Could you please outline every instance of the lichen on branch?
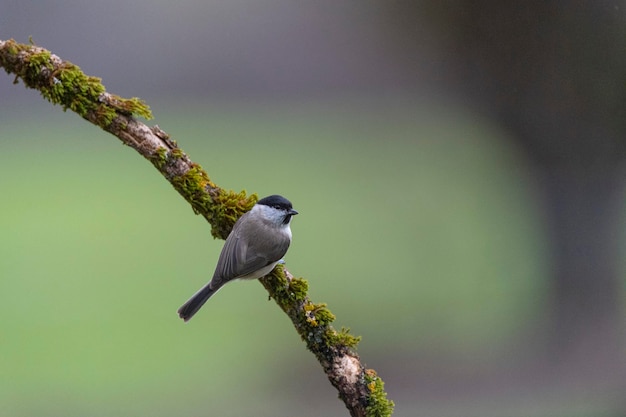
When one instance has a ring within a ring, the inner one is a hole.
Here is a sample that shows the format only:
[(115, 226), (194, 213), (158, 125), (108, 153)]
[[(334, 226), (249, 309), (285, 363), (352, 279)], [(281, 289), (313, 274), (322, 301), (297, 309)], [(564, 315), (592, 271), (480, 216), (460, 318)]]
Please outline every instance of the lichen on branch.
[(43, 97), (52, 103), (61, 105), (64, 111), (70, 109), (86, 119), (89, 114), (96, 115), (89, 120), (103, 128), (110, 124), (118, 113), (140, 116), (146, 119), (151, 119), (152, 115), (148, 106), (138, 98), (125, 99), (114, 95), (103, 96), (106, 92), (100, 78), (85, 75), (79, 67), (71, 62), (62, 60), (51, 52), (32, 44), (20, 44), (13, 40), (3, 41), (0, 57), (0, 64), (6, 72), (15, 75), (14, 84), (21, 78), (26, 86), (38, 90)]
[(339, 391), (339, 396), (349, 409), (352, 416), (391, 416), (395, 404), (387, 398), (383, 383), (374, 370), (364, 368), (355, 349), (362, 338), (351, 335), (349, 329), (343, 327), (339, 332), (330, 324), (336, 319), (325, 304), (313, 303), (308, 296), (308, 284), (306, 280), (294, 277), (283, 265), (278, 265), (271, 274), (260, 279), (270, 296), (288, 316), (307, 347), (317, 358), (331, 383)]
[(108, 93), (98, 77), (88, 76), (76, 65), (60, 58), (44, 48), (32, 44), (21, 44), (12, 40), (0, 41), (0, 65), (7, 73), (15, 75), (15, 84), (21, 79), (27, 87), (38, 90), (43, 97), (54, 104), (61, 105), (64, 111), (71, 110), (90, 122), (119, 138), (124, 144), (133, 148), (153, 164), (191, 206), (196, 214), (201, 214), (211, 224), (213, 236), (224, 239), (229, 233), (237, 218), (250, 209), (259, 198), (254, 194), (247, 197), (245, 191), (237, 192), (222, 189), (213, 183), (199, 164), (193, 162), (159, 126), (149, 127), (137, 120), (134, 116), (150, 119), (152, 115), (148, 106), (138, 98), (127, 99)]
[[(100, 78), (85, 75), (79, 67), (34, 44), (20, 44), (12, 40), (0, 41), (0, 65), (7, 73), (15, 75), (15, 84), (20, 78), (26, 86), (37, 90), (50, 102), (61, 105), (64, 111), (69, 109), (118, 138), (146, 158), (172, 185), (191, 206), (195, 214), (200, 214), (212, 225), (212, 236), (225, 239), (239, 217), (252, 208), (258, 199), (255, 193), (248, 196), (245, 191), (237, 192), (223, 190), (213, 182), (199, 164), (192, 161), (169, 135), (157, 126), (150, 127), (137, 120), (134, 116), (150, 119), (152, 115), (148, 106), (138, 98), (126, 99), (106, 92)], [(294, 277), (280, 264), (272, 273), (260, 280), (271, 296), (288, 316), (307, 347), (316, 357), (352, 416), (386, 417), (393, 413), (393, 402), (387, 399), (383, 383), (374, 370), (364, 368), (355, 350), (360, 338), (350, 334), (348, 329), (335, 330), (331, 325), (335, 318), (324, 303), (312, 303), (307, 294), (309, 284), (303, 279)]]

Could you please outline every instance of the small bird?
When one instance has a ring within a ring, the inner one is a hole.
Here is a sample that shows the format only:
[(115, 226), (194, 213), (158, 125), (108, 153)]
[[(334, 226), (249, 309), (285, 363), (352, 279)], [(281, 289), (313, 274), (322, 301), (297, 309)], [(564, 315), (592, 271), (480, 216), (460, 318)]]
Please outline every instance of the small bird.
[(186, 322), (202, 307), (207, 300), (225, 284), (232, 280), (239, 279), (257, 279), (269, 274), (286, 253), (290, 245), (292, 236), (290, 225), (293, 216), (299, 213), (292, 206), (290, 201), (279, 195), (271, 195), (258, 201), (249, 212), (242, 215), (236, 222), (223, 247), (214, 273), (211, 281), (190, 298), (178, 311), (179, 316)]

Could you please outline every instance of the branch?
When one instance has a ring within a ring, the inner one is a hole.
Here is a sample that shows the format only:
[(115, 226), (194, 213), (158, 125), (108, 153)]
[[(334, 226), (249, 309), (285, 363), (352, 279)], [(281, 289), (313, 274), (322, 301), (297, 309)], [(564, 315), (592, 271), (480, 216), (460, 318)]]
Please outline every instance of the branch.
[[(7, 73), (15, 75), (14, 84), (21, 78), (26, 86), (37, 90), (49, 101), (70, 110), (115, 136), (151, 162), (154, 166), (190, 204), (195, 213), (203, 216), (212, 226), (211, 234), (225, 240), (237, 219), (254, 205), (257, 199), (256, 193), (246, 197), (245, 191), (238, 193), (224, 190), (214, 184), (199, 164), (193, 162), (164, 131), (157, 126), (150, 127), (134, 118), (135, 115), (149, 120), (152, 116), (148, 106), (138, 98), (126, 99), (106, 92), (99, 78), (85, 75), (79, 67), (38, 46), (0, 40), (0, 65)], [(364, 368), (355, 350), (360, 338), (350, 335), (347, 329), (336, 330), (330, 325), (335, 317), (323, 304), (312, 303), (307, 294), (308, 282), (296, 277), (280, 265), (269, 275), (259, 280), (273, 299), (288, 316), (309, 350), (315, 355), (352, 416), (390, 416), (393, 411), (393, 402), (387, 399), (383, 383), (374, 370)]]

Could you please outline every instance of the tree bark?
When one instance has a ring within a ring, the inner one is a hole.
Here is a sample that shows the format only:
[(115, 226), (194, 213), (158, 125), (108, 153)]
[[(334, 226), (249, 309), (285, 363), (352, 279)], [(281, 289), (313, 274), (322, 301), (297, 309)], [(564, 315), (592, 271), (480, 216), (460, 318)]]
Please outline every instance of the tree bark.
[[(157, 126), (150, 127), (137, 120), (134, 115), (150, 118), (151, 114), (147, 105), (135, 98), (127, 99), (107, 93), (98, 78), (86, 76), (77, 66), (39, 47), (0, 40), (0, 65), (9, 73), (15, 74), (17, 80), (22, 79), (26, 86), (39, 90), (46, 99), (78, 113), (83, 118), (107, 131), (135, 150), (154, 165), (158, 170), (190, 204), (196, 214), (201, 214), (211, 224), (213, 236), (225, 239), (237, 219), (254, 205), (257, 199), (256, 195), (246, 196), (246, 192), (225, 191), (212, 182), (206, 172), (189, 158), (167, 134)], [(394, 402), (387, 400), (383, 382), (372, 369), (364, 369), (355, 350), (360, 338), (350, 335), (347, 330), (336, 331), (331, 325), (334, 317), (324, 304), (313, 304), (307, 296), (308, 285), (305, 280), (293, 277), (283, 266), (278, 266), (272, 273), (260, 280), (270, 295), (289, 317), (310, 351), (316, 356), (332, 384), (353, 417), (378, 416), (391, 416)]]

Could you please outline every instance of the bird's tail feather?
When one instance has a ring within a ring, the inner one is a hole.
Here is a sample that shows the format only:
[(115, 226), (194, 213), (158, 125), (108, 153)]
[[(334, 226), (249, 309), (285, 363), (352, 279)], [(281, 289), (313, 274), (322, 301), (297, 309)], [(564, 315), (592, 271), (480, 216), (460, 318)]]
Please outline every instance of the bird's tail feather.
[(180, 307), (178, 311), (179, 317), (183, 319), (186, 322), (192, 318), (195, 314), (206, 302), (216, 291), (210, 288), (211, 287), (207, 284), (195, 294), (184, 304)]

